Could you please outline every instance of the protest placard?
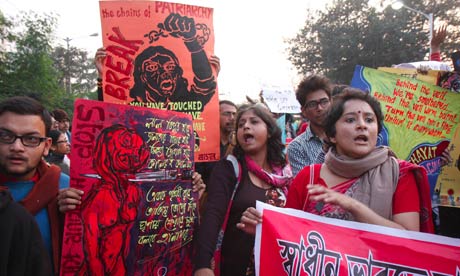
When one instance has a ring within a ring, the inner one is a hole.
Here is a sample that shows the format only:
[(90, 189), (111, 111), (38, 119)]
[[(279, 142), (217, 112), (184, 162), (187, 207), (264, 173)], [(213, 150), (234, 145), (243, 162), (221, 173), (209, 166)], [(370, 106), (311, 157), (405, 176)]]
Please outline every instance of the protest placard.
[(296, 210), (276, 207), (257, 201), (257, 210), (262, 213), (263, 222), (256, 227), (255, 257), (256, 271), (257, 275), (306, 275), (310, 276), (331, 275), (349, 275), (353, 276), (364, 275), (372, 276), (409, 275), (433, 275), (456, 276), (460, 275), (460, 240), (436, 235), (403, 230), (367, 224), (322, 217)]
[[(448, 149), (453, 161), (443, 167), (437, 179), (436, 187), (433, 192), (433, 203), (435, 206), (439, 204), (453, 206), (460, 206), (460, 170), (458, 166), (460, 157), (460, 124), (458, 124), (454, 135), (448, 147)], [(451, 90), (453, 92), (458, 92), (460, 88), (458, 80), (458, 72), (449, 72), (430, 70), (424, 73), (414, 68), (399, 68), (379, 67), (378, 70), (387, 72), (410, 78), (414, 78), (419, 80)], [(453, 79), (452, 75), (456, 75), (457, 77)]]
[(213, 127), (219, 124), (218, 108), (217, 76), (210, 63), (209, 58), (214, 52), (213, 8), (157, 1), (100, 1), (100, 8), (103, 42), (107, 55), (104, 62), (103, 83), (103, 101), (168, 110), (173, 110), (190, 114), (193, 119), (193, 128), (196, 136), (195, 161), (219, 161), (219, 128)]
[(262, 90), (262, 97), (267, 104), (271, 112), (276, 113), (289, 113), (296, 114), (301, 112), (300, 105), (296, 99), (295, 93), (292, 88), (272, 86), (273, 87), (264, 87)]
[(191, 261), (193, 229), (197, 222), (197, 195), (191, 191), (191, 177), (193, 170), (193, 152), (194, 140), (191, 115), (170, 111), (128, 106), (80, 99), (76, 101), (73, 122), (71, 158), (71, 179), (70, 186), (85, 191), (80, 204), (75, 210), (67, 212), (65, 222), (61, 266), (61, 275), (182, 275), (191, 273)]

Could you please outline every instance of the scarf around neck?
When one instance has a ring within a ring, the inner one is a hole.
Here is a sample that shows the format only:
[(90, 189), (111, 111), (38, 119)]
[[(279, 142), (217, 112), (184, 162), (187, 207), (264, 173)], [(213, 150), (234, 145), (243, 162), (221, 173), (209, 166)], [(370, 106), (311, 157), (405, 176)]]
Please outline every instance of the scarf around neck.
[(325, 163), (332, 172), (342, 177), (349, 178), (359, 178), (356, 183), (356, 188), (351, 197), (361, 202), (373, 210), (381, 216), (391, 220), (392, 216), (392, 204), (387, 204), (391, 201), (399, 179), (399, 165), (393, 152), (387, 146), (379, 146), (366, 156), (359, 159), (354, 159), (346, 156), (340, 155), (332, 147), (327, 153), (325, 159)]
[(280, 188), (284, 191), (287, 196), (287, 191), (290, 184), (292, 180), (292, 174), (289, 164), (284, 167), (270, 165), (274, 173), (269, 173), (262, 168), (252, 159), (247, 155), (245, 155), (245, 160), (248, 170), (253, 173), (259, 178), (272, 186)]
[(353, 178), (358, 177), (362, 175), (368, 171), (378, 166), (387, 161), (390, 156), (395, 156), (393, 152), (389, 148), (385, 146), (379, 146), (374, 149), (371, 153), (366, 156), (362, 158), (358, 159), (351, 158), (343, 155), (339, 155), (334, 148), (331, 148), (326, 155), (325, 159), (325, 163), (332, 172), (342, 177), (349, 178)]

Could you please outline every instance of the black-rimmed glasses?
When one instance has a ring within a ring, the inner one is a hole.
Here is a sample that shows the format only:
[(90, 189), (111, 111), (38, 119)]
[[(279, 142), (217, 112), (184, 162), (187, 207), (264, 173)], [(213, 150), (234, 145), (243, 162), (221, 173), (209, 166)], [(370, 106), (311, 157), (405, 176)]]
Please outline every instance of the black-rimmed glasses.
[(305, 104), (305, 108), (310, 109), (314, 109), (318, 108), (319, 105), (324, 108), (325, 107), (330, 103), (330, 100), (327, 98), (323, 98), (317, 101), (313, 100), (308, 102)]
[(17, 135), (9, 131), (8, 131), (2, 130), (4, 131), (0, 131), (0, 143), (5, 144), (12, 144), (19, 138), (24, 146), (31, 147), (36, 147), (40, 145), (41, 143), (47, 139), (47, 137), (42, 137), (31, 135)]

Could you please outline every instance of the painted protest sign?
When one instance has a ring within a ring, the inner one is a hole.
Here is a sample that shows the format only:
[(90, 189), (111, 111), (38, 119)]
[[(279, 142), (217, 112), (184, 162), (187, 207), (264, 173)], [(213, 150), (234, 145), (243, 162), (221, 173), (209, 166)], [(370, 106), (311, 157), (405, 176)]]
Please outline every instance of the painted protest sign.
[(379, 135), (379, 143), (390, 146), (399, 158), (421, 165), (427, 169), (432, 196), (440, 170), (441, 161), (440, 156), (449, 143), (460, 121), (460, 94), (410, 78), (384, 72), (374, 69), (358, 66), (355, 70), (351, 85), (369, 92), (380, 102), (384, 115), (384, 129)]
[(193, 117), (193, 127), (196, 136), (195, 161), (210, 161), (219, 160), (219, 128), (213, 127), (219, 124), (218, 109), (217, 77), (208, 59), (214, 52), (213, 9), (189, 5), (156, 1), (100, 1), (100, 10), (103, 38), (103, 44), (107, 51), (103, 75), (103, 93), (104, 101), (188, 113)]
[(460, 272), (460, 239), (456, 239), (416, 232), (399, 230), (385, 227), (322, 217), (296, 210), (276, 207), (257, 201), (257, 209), (263, 213), (263, 223), (259, 224), (256, 229), (255, 255), (256, 271), (257, 275), (307, 275), (311, 276), (322, 275), (367, 275), (371, 276), (410, 275), (445, 275), (458, 276)]
[[(443, 167), (437, 179), (437, 183), (433, 193), (433, 203), (436, 207), (437, 204), (455, 206), (460, 206), (460, 170), (457, 165), (460, 161), (460, 124), (458, 124), (454, 135), (448, 147), (450, 154), (454, 161)], [(379, 67), (378, 70), (379, 70), (411, 78), (417, 79), (421, 81), (446, 88), (454, 92), (458, 92), (460, 88), (458, 80), (452, 77), (456, 72), (446, 72), (433, 70), (429, 70), (425, 73), (422, 73), (418, 70), (414, 68), (399, 68)], [(443, 85), (442, 80), (452, 80)]]
[(301, 112), (300, 108), (301, 108), (297, 100), (296, 101), (295, 93), (292, 88), (287, 88), (272, 86), (274, 87), (264, 87), (262, 90), (262, 96), (264, 100), (267, 104), (271, 112), (276, 113), (289, 113), (296, 114)]
[(191, 115), (170, 111), (136, 107), (85, 100), (77, 100), (75, 106), (72, 135), (71, 186), (84, 191), (81, 205), (66, 214), (61, 265), (61, 275), (181, 275), (191, 273), (191, 242), (193, 235), (193, 228), (197, 222), (196, 194), (191, 191), (191, 174), (193, 170), (193, 152), (194, 140)]

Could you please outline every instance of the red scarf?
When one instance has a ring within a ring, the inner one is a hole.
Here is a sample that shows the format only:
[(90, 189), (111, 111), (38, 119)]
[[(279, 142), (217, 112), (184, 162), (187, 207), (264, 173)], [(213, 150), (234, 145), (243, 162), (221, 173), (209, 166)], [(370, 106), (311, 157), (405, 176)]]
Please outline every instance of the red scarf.
[(411, 172), (414, 174), (418, 190), (420, 201), (420, 232), (434, 233), (434, 225), (432, 215), (432, 210), (429, 184), (426, 170), (422, 167), (403, 160), (399, 160), (400, 171), (400, 175)]
[(269, 173), (262, 168), (253, 160), (247, 155), (245, 155), (245, 160), (248, 170), (253, 173), (259, 178), (265, 182), (277, 188), (281, 188), (286, 195), (292, 180), (292, 174), (289, 164), (282, 168), (278, 166), (270, 165), (274, 173)]

